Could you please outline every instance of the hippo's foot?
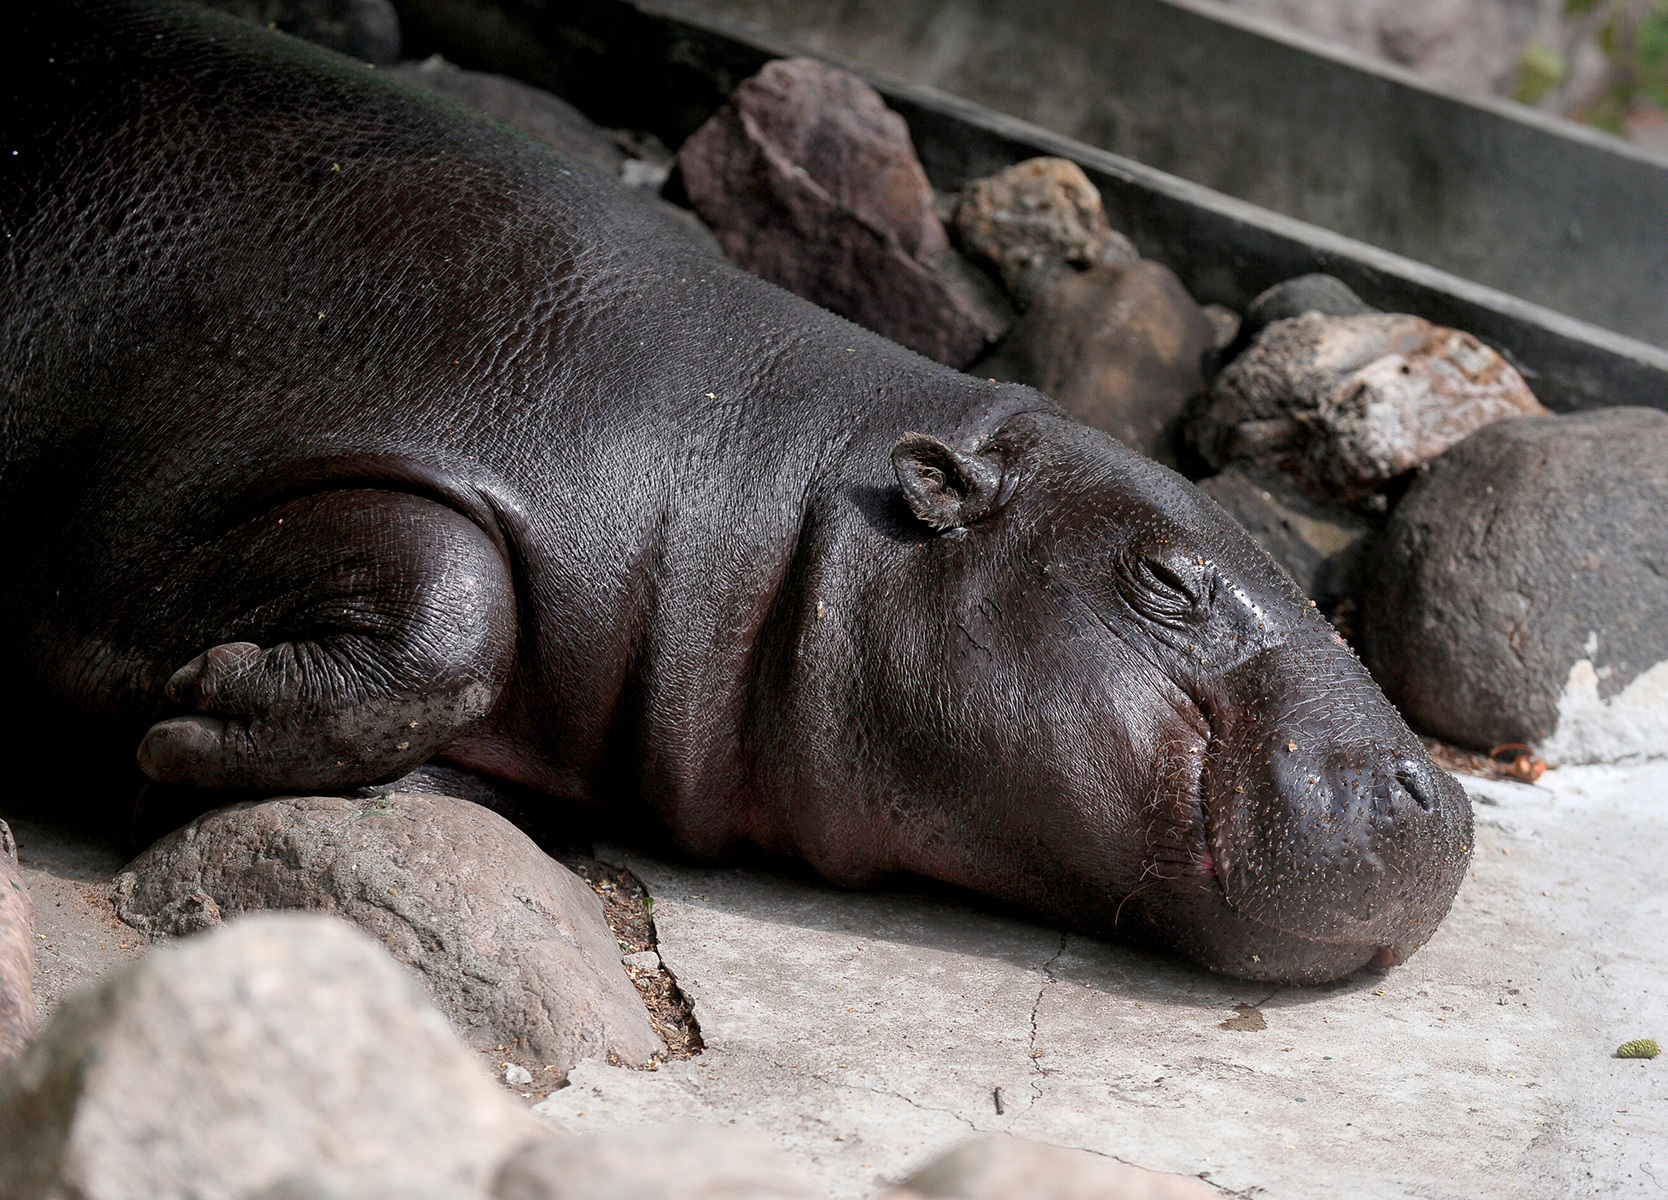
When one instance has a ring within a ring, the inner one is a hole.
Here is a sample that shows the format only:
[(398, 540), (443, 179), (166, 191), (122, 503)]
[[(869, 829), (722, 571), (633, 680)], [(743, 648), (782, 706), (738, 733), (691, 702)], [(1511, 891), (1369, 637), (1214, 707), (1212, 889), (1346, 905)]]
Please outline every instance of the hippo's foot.
[(240, 615), (216, 631), (224, 635), (173, 673), (166, 686), (167, 700), (184, 711), (151, 726), (139, 749), (140, 768), (159, 783), (214, 790), (337, 791), (398, 777), (427, 759), (489, 712), (507, 675), (514, 645), (513, 586), (499, 549), (477, 526), (444, 505), (400, 493), (356, 490), (318, 494), (281, 506), (232, 546), (258, 565), (221, 576), (230, 595), (215, 595), (213, 608)]

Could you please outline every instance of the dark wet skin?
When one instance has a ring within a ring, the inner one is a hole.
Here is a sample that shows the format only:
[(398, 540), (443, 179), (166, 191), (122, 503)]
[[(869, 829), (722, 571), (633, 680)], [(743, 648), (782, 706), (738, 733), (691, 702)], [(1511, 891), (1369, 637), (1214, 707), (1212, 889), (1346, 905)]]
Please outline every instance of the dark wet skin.
[(310, 49), (212, 16), (58, 1), (26, 4), (7, 49), (0, 169), (5, 311), (0, 317), (0, 518), (11, 561), (0, 595), (20, 679), (7, 719), (49, 755), (132, 754), (153, 780), (212, 791), (337, 791), (396, 778), (428, 760), (456, 765), (539, 794), (550, 811), (647, 809), (690, 852), (719, 859), (752, 847), (798, 858), (843, 885), (904, 871), (966, 886), (1090, 932), (1165, 945), (1236, 976), (1312, 982), (1407, 958), (1445, 915), (1469, 859), (1472, 820), (1464, 791), (1436, 767), (1331, 629), (1222, 511), (1180, 478), (1065, 417), (1040, 394), (942, 369), (706, 257), (630, 195), (584, 178), (547, 150)]

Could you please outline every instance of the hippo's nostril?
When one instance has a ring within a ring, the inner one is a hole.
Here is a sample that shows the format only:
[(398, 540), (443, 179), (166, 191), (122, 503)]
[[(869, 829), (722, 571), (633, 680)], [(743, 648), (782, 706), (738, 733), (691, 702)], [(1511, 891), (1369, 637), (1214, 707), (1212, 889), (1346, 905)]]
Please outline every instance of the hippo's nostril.
[(1435, 782), (1430, 776), (1428, 771), (1416, 763), (1405, 761), (1395, 767), (1395, 778), (1400, 785), (1414, 800), (1423, 811), (1433, 811), (1439, 804), (1439, 792)]

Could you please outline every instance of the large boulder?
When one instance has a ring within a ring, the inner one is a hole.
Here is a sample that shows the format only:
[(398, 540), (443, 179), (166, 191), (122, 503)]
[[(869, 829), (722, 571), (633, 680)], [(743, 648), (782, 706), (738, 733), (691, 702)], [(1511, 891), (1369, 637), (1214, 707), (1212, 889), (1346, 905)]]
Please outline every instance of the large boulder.
[(99, 986), (68, 998), (36, 1039), (0, 1076), (0, 1194), (11, 1200), (145, 1200), (168, 1196), (236, 1200), (294, 1177), (320, 1171), (348, 1186), (360, 1180), (395, 1194), (423, 1194), (446, 1186), (480, 1194), (506, 1156), (550, 1134), (549, 1126), (504, 1094), (425, 997), (416, 979), (367, 936), (333, 917), (290, 914), (257, 916), (157, 949)]
[(719, 1127), (668, 1126), (635, 1128), (548, 1141), (527, 1148), (506, 1163), (493, 1186), (493, 1200), (818, 1200), (826, 1194), (815, 1178), (767, 1138)]
[(932, 1200), (1214, 1200), (1222, 1194), (1195, 1178), (1144, 1169), (1084, 1151), (1054, 1146), (1006, 1135), (995, 1135), (970, 1141), (918, 1169), (887, 1200), (912, 1200), (917, 1197)]
[(963, 190), (954, 214), (954, 228), (963, 250), (974, 260), (992, 269), (1021, 308), (1029, 307), (1051, 284), (1074, 270), (1132, 263), (1139, 257), (1132, 242), (1109, 226), (1099, 192), (1077, 164), (1061, 158), (1043, 157), (1026, 160), (993, 175), (973, 181)]
[(1203, 389), (1202, 362), (1216, 343), (1216, 330), (1173, 273), (1155, 262), (1137, 261), (1064, 274), (1043, 292), (978, 372), (992, 378), (1029, 384), (1048, 394), (1077, 419), (1106, 431), (1135, 450), (1173, 466), (1181, 448), (1181, 420), (1189, 400)]
[(33, 902), (20, 874), (15, 839), (5, 821), (0, 821), (0, 1066), (20, 1050), (32, 1031), (35, 1007), (33, 987)]
[(239, 804), (208, 813), (153, 845), (119, 875), (113, 888), (118, 916), (146, 933), (187, 934), (240, 913), (288, 909), (336, 912), (378, 937), (397, 959), (417, 969), (434, 999), (469, 1040), (484, 1048), (508, 1045), (525, 1057), (566, 1071), (582, 1058), (600, 1058), (643, 1066), (663, 1051), (641, 999), (622, 968), (620, 948), (591, 889), (502, 817), (475, 803), (439, 795), (397, 793), (372, 799), (294, 797)]
[(390, 65), (399, 61), (401, 46), (400, 21), (391, 0), (195, 0), (201, 4), (298, 37), (376, 65)]
[(1393, 702), (1417, 725), (1446, 740), (1484, 750), (1508, 743), (1531, 743), (1552, 764), (1668, 755), (1668, 457), (1668, 414), (1652, 409), (1612, 408), (1582, 414), (1504, 422), (1479, 431), (1438, 459), (1395, 509), (1370, 569), (1360, 617), (1364, 659)]
[(677, 155), (683, 188), (696, 211), (714, 231), (727, 256), (739, 266), (949, 366), (965, 366), (1004, 331), (999, 309), (972, 283), (971, 274), (945, 265), (954, 255), (903, 119), (863, 80), (814, 60), (795, 58), (773, 61), (737, 88), (725, 106), (689, 137)]
[(1218, 468), (1240, 461), (1267, 470), (1287, 470), (1315, 497), (1355, 503), (1428, 462), (1477, 429), (1499, 420), (1545, 413), (1517, 371), (1496, 352), (1470, 335), (1405, 314), (1370, 313), (1337, 318), (1314, 310), (1271, 323), (1215, 379), (1207, 402), (1188, 417), (1188, 437), (1204, 458)]

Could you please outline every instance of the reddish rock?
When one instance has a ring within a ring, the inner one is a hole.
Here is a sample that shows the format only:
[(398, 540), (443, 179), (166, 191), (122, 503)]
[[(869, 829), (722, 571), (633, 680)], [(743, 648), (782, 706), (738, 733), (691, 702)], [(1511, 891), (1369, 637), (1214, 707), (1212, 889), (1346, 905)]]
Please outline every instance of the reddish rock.
[(932, 268), (953, 253), (904, 121), (863, 80), (812, 59), (777, 59), (738, 87), (727, 104), (688, 139), (678, 154), (683, 185), (694, 208), (715, 233), (729, 258), (744, 268), (932, 358), (957, 367), (968, 364), (1003, 331), (997, 317), (956, 272)]

